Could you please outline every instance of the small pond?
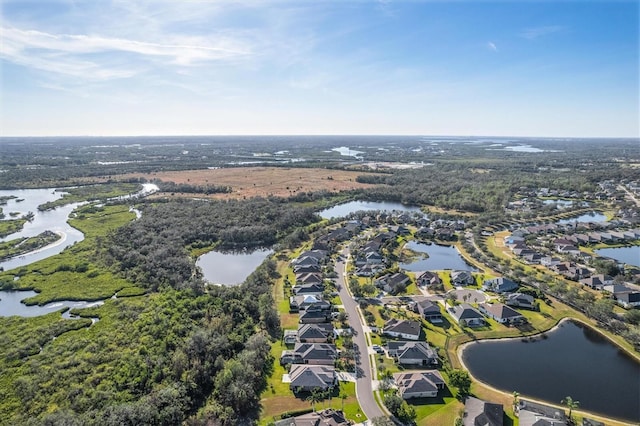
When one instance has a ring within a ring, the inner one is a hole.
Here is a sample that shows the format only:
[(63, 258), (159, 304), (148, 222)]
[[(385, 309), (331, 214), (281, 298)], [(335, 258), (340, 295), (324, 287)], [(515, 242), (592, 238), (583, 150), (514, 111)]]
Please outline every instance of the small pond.
[(568, 207), (573, 205), (573, 201), (569, 200), (559, 199), (545, 199), (544, 201), (543, 199), (543, 204), (548, 205), (556, 205), (560, 208)]
[(580, 408), (610, 417), (636, 422), (640, 421), (640, 365), (597, 332), (583, 324), (566, 321), (543, 336), (537, 336), (533, 341), (517, 339), (475, 342), (465, 347), (462, 356), (465, 365), (476, 379), (510, 393), (515, 390), (524, 395), (558, 404), (568, 395), (580, 402)]
[(330, 219), (348, 216), (349, 215), (358, 211), (386, 211), (421, 212), (420, 208), (416, 206), (408, 206), (395, 202), (381, 202), (359, 201), (353, 201), (342, 204), (323, 210), (318, 213), (323, 219)]
[(628, 246), (630, 247), (609, 248), (599, 249), (595, 250), (599, 255), (611, 258), (617, 261), (621, 262), (638, 267), (640, 267), (640, 246)]
[(411, 241), (405, 247), (415, 252), (428, 254), (428, 258), (424, 259), (419, 259), (409, 263), (401, 263), (399, 268), (409, 271), (446, 270), (444, 269), (457, 270), (476, 271), (477, 269), (467, 263), (462, 257), (455, 246), (449, 246), (434, 244), (428, 244)]
[[(30, 317), (34, 317), (48, 314), (54, 312), (59, 311), (64, 308), (85, 308), (103, 305), (104, 301), (60, 301), (52, 302), (42, 306), (36, 305), (26, 305), (21, 301), (28, 298), (36, 296), (37, 292), (29, 290), (27, 291), (0, 291), (0, 316), (5, 317), (11, 316)], [(62, 316), (66, 318), (72, 318), (67, 310)]]
[(567, 219), (562, 219), (556, 222), (556, 224), (560, 224), (579, 223), (586, 223), (590, 222), (595, 223), (602, 222), (606, 222), (607, 219), (605, 215), (600, 213), (594, 212), (589, 213), (585, 214), (579, 216)]
[(206, 281), (213, 284), (232, 285), (241, 284), (273, 251), (269, 249), (261, 249), (250, 252), (227, 252), (211, 251), (199, 257), (196, 264), (201, 270)]

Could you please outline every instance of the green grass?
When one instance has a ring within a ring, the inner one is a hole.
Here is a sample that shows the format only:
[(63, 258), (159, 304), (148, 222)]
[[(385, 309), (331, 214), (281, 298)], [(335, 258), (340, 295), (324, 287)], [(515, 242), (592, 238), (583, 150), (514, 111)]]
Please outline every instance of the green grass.
[[(98, 208), (86, 206), (76, 211), (76, 218), (69, 223), (85, 234), (85, 240), (65, 249), (62, 253), (21, 268), (0, 274), (0, 279), (17, 289), (32, 289), (38, 292), (38, 296), (25, 300), (26, 304), (44, 304), (58, 300), (95, 300), (107, 298), (126, 288), (135, 288), (132, 294), (139, 294), (143, 291), (127, 280), (117, 277), (104, 267), (94, 261), (99, 254), (96, 248), (97, 238), (105, 235), (110, 231), (131, 221), (136, 216), (125, 206), (113, 206)], [(14, 281), (17, 275), (19, 280)]]
[(37, 208), (40, 210), (49, 210), (64, 205), (76, 202), (102, 200), (132, 194), (142, 189), (141, 185), (130, 183), (108, 183), (104, 184), (81, 186), (74, 188), (64, 188), (65, 193), (60, 199), (42, 204)]
[(19, 231), (23, 228), (24, 224), (28, 221), (25, 219), (15, 219), (13, 220), (4, 220), (0, 221), (0, 238), (4, 238), (4, 237)]

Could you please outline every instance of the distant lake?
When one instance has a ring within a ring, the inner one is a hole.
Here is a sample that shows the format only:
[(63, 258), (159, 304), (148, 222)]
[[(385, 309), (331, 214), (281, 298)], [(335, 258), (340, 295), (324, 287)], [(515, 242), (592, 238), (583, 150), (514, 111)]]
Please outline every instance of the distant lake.
[(605, 215), (600, 213), (594, 212), (589, 213), (585, 214), (579, 216), (567, 219), (563, 219), (556, 222), (558, 224), (566, 224), (580, 222), (586, 223), (591, 222), (593, 223), (606, 222), (607, 219)]
[(476, 342), (465, 347), (462, 355), (465, 365), (476, 379), (509, 393), (515, 390), (523, 395), (559, 404), (562, 399), (569, 396), (580, 402), (580, 408), (615, 418), (636, 422), (640, 421), (640, 365), (594, 330), (582, 324), (569, 321), (564, 321), (552, 331), (545, 333), (545, 338), (538, 336), (532, 341), (525, 342), (520, 339), (514, 339)]
[(334, 151), (339, 153), (343, 156), (359, 157), (358, 156), (359, 154), (363, 154), (364, 152), (351, 149), (348, 147), (342, 146), (344, 147), (340, 147), (331, 149), (331, 151)]
[(352, 201), (347, 203), (342, 204), (320, 211), (319, 214), (323, 219), (330, 219), (349, 216), (349, 215), (358, 211), (388, 211), (421, 212), (420, 208), (416, 206), (408, 206), (395, 202), (381, 202), (359, 201)]
[(595, 250), (599, 255), (611, 258), (624, 263), (638, 267), (640, 267), (640, 246), (630, 246), (628, 247), (613, 248), (609, 248), (599, 249)]
[(437, 270), (442, 270), (446, 269), (455, 270), (475, 271), (477, 270), (467, 263), (461, 255), (455, 246), (447, 246), (435, 244), (427, 244), (411, 241), (405, 246), (410, 250), (421, 253), (427, 253), (429, 257), (425, 259), (420, 259), (410, 263), (401, 263), (399, 267), (405, 270), (414, 272), (418, 271)]
[[(0, 291), (0, 316), (5, 317), (11, 316), (30, 317), (42, 316), (50, 313), (58, 311), (64, 308), (86, 308), (103, 305), (104, 301), (60, 301), (52, 302), (42, 306), (36, 305), (26, 305), (21, 301), (35, 296), (39, 293), (29, 290), (25, 291)], [(66, 318), (70, 318), (68, 311), (63, 316)]]
[(250, 252), (227, 252), (211, 251), (199, 257), (196, 264), (201, 270), (206, 281), (213, 284), (230, 285), (237, 285), (242, 283), (273, 251), (269, 249), (260, 249)]

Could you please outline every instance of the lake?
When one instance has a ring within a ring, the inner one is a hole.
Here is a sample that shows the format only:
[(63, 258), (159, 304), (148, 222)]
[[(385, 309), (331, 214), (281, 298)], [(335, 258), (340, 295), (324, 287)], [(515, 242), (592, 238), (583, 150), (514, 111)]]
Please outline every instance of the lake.
[(602, 256), (608, 257), (624, 263), (638, 267), (640, 267), (640, 246), (628, 246), (630, 247), (609, 248), (599, 249), (595, 250), (596, 253)]
[(595, 212), (584, 214), (579, 216), (567, 219), (563, 219), (556, 222), (556, 224), (566, 224), (580, 222), (586, 223), (590, 222), (595, 223), (602, 222), (606, 222), (607, 219), (605, 215)]
[(208, 282), (213, 284), (232, 285), (237, 285), (242, 283), (273, 251), (269, 249), (261, 249), (250, 252), (227, 252), (211, 251), (199, 257), (195, 265), (201, 269), (204, 279)]
[(449, 246), (434, 244), (428, 244), (411, 241), (405, 247), (413, 251), (420, 253), (427, 253), (429, 257), (425, 259), (419, 259), (409, 263), (401, 263), (399, 267), (405, 270), (414, 272), (418, 271), (437, 270), (442, 270), (446, 269), (455, 270), (478, 271), (470, 265), (464, 260), (455, 246)]
[(333, 219), (347, 216), (358, 211), (388, 211), (421, 212), (420, 208), (416, 206), (408, 206), (395, 202), (381, 202), (359, 201), (353, 201), (342, 204), (323, 210), (318, 213), (323, 219)]
[(469, 344), (463, 350), (462, 359), (472, 375), (479, 380), (506, 392), (518, 391), (523, 398), (527, 396), (558, 404), (567, 395), (580, 402), (580, 408), (610, 417), (636, 422), (640, 420), (640, 365), (594, 330), (582, 324), (569, 321), (565, 321), (543, 336), (538, 336), (532, 341), (525, 342), (520, 339), (482, 341)]
[[(11, 316), (30, 317), (34, 317), (44, 315), (58, 311), (64, 308), (85, 308), (103, 305), (104, 301), (60, 301), (52, 302), (42, 306), (34, 305), (27, 306), (21, 301), (37, 295), (37, 292), (30, 290), (24, 291), (0, 291), (0, 316), (5, 317)], [(73, 318), (67, 312), (62, 316), (68, 318)]]

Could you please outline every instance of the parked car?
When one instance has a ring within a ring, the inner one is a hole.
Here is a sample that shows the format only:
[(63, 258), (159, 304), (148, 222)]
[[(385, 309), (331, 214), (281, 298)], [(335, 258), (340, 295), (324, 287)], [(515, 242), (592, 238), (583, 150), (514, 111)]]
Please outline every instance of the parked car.
[(377, 345), (372, 345), (372, 349), (377, 353), (380, 354), (384, 354), (384, 350), (381, 346)]

